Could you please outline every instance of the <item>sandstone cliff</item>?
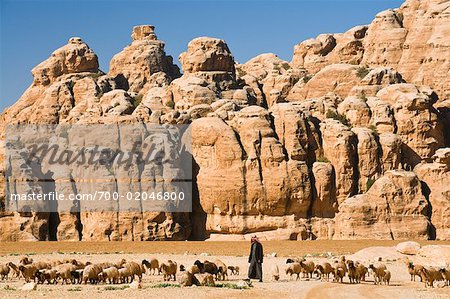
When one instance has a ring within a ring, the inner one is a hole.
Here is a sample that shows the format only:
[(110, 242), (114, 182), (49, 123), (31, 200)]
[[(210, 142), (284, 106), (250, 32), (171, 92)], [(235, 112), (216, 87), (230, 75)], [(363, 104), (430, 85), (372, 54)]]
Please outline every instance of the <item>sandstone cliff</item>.
[[(183, 74), (164, 51), (164, 43), (157, 39), (153, 26), (147, 25), (133, 27), (131, 44), (112, 58), (108, 74), (99, 70), (96, 54), (79, 38), (74, 38), (31, 71), (35, 80), (17, 102), (1, 114), (0, 137), (4, 141), (5, 123), (81, 123), (187, 124), (191, 125), (192, 145), (182, 157), (193, 160), (193, 213), (171, 213), (145, 212), (142, 207), (136, 212), (120, 212), (113, 206), (110, 212), (37, 213), (25, 214), (4, 211), (0, 213), (1, 240), (171, 240), (215, 238), (220, 239), (240, 239), (245, 234), (259, 232), (266, 239), (347, 239), (370, 238), (392, 239), (413, 238), (450, 239), (450, 191), (446, 189), (450, 182), (450, 140), (449, 136), (450, 70), (450, 2), (439, 0), (408, 0), (399, 8), (379, 13), (370, 25), (355, 27), (343, 34), (323, 34), (295, 46), (292, 62), (287, 62), (272, 54), (262, 54), (243, 64), (237, 64), (227, 43), (218, 38), (200, 37), (192, 40), (179, 58)], [(155, 169), (132, 169), (126, 174), (129, 179), (151, 177)], [(74, 188), (63, 183), (69, 174), (62, 172), (53, 176), (57, 190)], [(129, 181), (112, 180), (114, 190), (128, 190), (133, 188)], [(5, 209), (4, 185), (2, 181), (0, 192), (1, 208)], [(107, 178), (112, 174), (99, 168), (96, 177)], [(74, 180), (77, 191), (92, 188)], [(0, 162), (6, 157), (1, 143)]]

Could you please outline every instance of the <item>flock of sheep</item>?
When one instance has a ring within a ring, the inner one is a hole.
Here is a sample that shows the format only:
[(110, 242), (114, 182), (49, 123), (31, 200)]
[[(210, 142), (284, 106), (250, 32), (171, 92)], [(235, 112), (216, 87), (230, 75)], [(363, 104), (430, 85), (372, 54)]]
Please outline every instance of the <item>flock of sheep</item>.
[(4, 264), (0, 264), (0, 278), (3, 280), (8, 279), (9, 275), (13, 277), (22, 278), (27, 282), (55, 284), (59, 282), (62, 284), (75, 284), (88, 283), (92, 284), (105, 283), (113, 284), (124, 283), (131, 283), (137, 278), (140, 283), (144, 274), (155, 275), (163, 275), (164, 281), (176, 280), (177, 272), (181, 274), (180, 285), (189, 286), (194, 284), (201, 285), (209, 285), (214, 284), (214, 279), (219, 280), (223, 280), (228, 279), (228, 271), (233, 275), (239, 275), (239, 266), (227, 266), (221, 261), (217, 259), (214, 263), (207, 261), (201, 262), (198, 260), (191, 266), (186, 269), (183, 265), (179, 265), (171, 260), (161, 264), (157, 259), (144, 260), (140, 263), (123, 259), (115, 263), (111, 262), (94, 263), (88, 262), (84, 263), (75, 259), (70, 259), (51, 261), (33, 261), (33, 259), (26, 257), (22, 257), (18, 265), (11, 262)]
[[(333, 264), (326, 262), (316, 265), (311, 261), (307, 261), (304, 259), (287, 259), (286, 264), (290, 264), (286, 269), (286, 275), (291, 276), (296, 275), (298, 280), (301, 272), (304, 277), (312, 278), (314, 272), (322, 279), (329, 281), (331, 273), (333, 276), (333, 281), (342, 283), (345, 276), (347, 275), (350, 283), (359, 283), (365, 281), (366, 275), (372, 272), (375, 284), (385, 284), (389, 285), (391, 278), (391, 273), (387, 268), (385, 264), (380, 261), (376, 263), (371, 264), (367, 267), (357, 261), (347, 260), (343, 255), (339, 260), (335, 260)], [(408, 271), (411, 277), (411, 281), (415, 280), (415, 276), (419, 276), (421, 281), (425, 282), (425, 287), (429, 286), (433, 287), (435, 281), (445, 281), (445, 285), (450, 285), (450, 267), (437, 269), (433, 267), (425, 267), (421, 265), (415, 265), (411, 262), (408, 262)], [(272, 275), (273, 280), (279, 280), (279, 271), (276, 265)]]
[[(27, 282), (55, 284), (59, 282), (63, 284), (87, 284), (110, 283), (108, 284), (131, 283), (137, 278), (140, 283), (144, 274), (163, 276), (164, 281), (177, 280), (177, 272), (179, 276), (178, 282), (183, 286), (202, 285), (213, 286), (216, 280), (228, 280), (228, 271), (232, 275), (239, 275), (239, 266), (228, 266), (218, 259), (213, 262), (196, 260), (193, 265), (186, 267), (170, 260), (161, 264), (157, 259), (143, 260), (139, 263), (123, 259), (115, 263), (111, 262), (93, 263), (88, 262), (84, 263), (75, 259), (70, 259), (51, 261), (34, 261), (30, 258), (24, 256), (17, 265), (11, 262), (4, 264), (0, 264), (0, 276), (2, 280), (8, 279), (10, 274), (18, 278), (22, 278)], [(319, 264), (303, 259), (287, 259), (285, 273), (291, 279), (296, 276), (297, 281), (302, 273), (303, 278), (313, 278), (314, 273), (318, 279), (329, 281), (332, 274), (333, 281), (342, 283), (346, 275), (351, 283), (359, 283), (365, 280), (367, 275), (372, 272), (374, 284), (389, 284), (391, 279), (391, 273), (381, 261), (371, 264), (367, 267), (359, 262), (354, 262), (342, 257), (339, 259), (331, 262), (323, 262)], [(441, 268), (427, 267), (409, 262), (407, 268), (413, 282), (417, 276), (425, 283), (425, 287), (429, 286), (433, 287), (434, 282), (445, 280), (445, 285), (450, 286), (450, 268)], [(271, 273), (273, 281), (277, 281), (281, 278), (279, 268), (275, 265)]]

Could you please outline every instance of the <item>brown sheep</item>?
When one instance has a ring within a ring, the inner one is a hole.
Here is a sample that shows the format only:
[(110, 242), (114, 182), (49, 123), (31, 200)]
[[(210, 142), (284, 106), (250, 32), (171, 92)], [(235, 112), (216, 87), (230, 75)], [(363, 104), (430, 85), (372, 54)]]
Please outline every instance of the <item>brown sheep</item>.
[(119, 272), (117, 268), (113, 266), (102, 270), (102, 272), (98, 274), (98, 277), (99, 281), (107, 282), (105, 281), (108, 280), (109, 284), (113, 283), (115, 284), (119, 282)]
[(200, 274), (195, 274), (194, 276), (197, 280), (200, 286), (215, 286), (214, 278), (212, 274), (208, 273), (198, 273)]
[(346, 271), (342, 268), (338, 267), (339, 268), (333, 268), (333, 277), (334, 275), (333, 281), (343, 283), (343, 278), (345, 275)]
[(175, 281), (176, 281), (177, 266), (176, 262), (174, 262), (170, 260), (169, 259), (166, 265), (166, 263), (162, 263), (160, 267), (161, 271), (162, 272), (164, 281), (169, 281), (172, 277), (174, 282)]
[(432, 267), (428, 268), (426, 268), (424, 267), (421, 271), (422, 281), (426, 282), (425, 283), (425, 287), (429, 286), (434, 287), (434, 281), (439, 281), (444, 280), (443, 274), (438, 270)]
[(308, 278), (312, 278), (315, 267), (315, 266), (314, 262), (310, 261), (300, 261), (300, 267), (301, 265), (303, 275), (307, 277)]
[(122, 283), (129, 283), (133, 282), (134, 274), (132, 274), (130, 270), (127, 268), (120, 268), (119, 270), (118, 268), (119, 275), (119, 279), (121, 282)]
[(89, 281), (91, 284), (98, 283), (98, 276), (103, 270), (102, 266), (97, 264), (87, 265), (83, 272), (83, 279), (82, 279), (85, 285)]
[(53, 269), (53, 267), (63, 264), (62, 263), (62, 261), (60, 260), (52, 260), (54, 261), (50, 261), (49, 263)]
[(336, 268), (341, 268), (346, 274), (348, 271), (346, 263), (346, 259), (345, 256), (343, 256), (339, 259), (341, 260), (335, 260), (334, 263), (333, 268), (338, 269)]
[(21, 258), (19, 262), (22, 265), (28, 265), (33, 263), (33, 259), (31, 258), (27, 258), (29, 257), (25, 256)]
[(296, 274), (297, 275), (296, 280), (299, 280), (300, 277), (299, 276), (302, 270), (300, 263), (296, 262), (292, 262), (294, 263), (290, 263), (288, 267), (287, 267), (285, 271), (286, 275), (290, 275), (290, 279), (292, 279), (292, 275)]
[(56, 274), (56, 278), (61, 278), (62, 280), (62, 284), (68, 283), (68, 281), (72, 281), (72, 276), (71, 272), (77, 270), (75, 265), (69, 264), (66, 263), (56, 267), (57, 272)]
[(352, 283), (358, 283), (359, 281), (358, 277), (357, 272), (356, 266), (355, 266), (353, 261), (349, 260), (347, 260), (346, 263), (347, 263), (348, 271), (348, 276), (351, 284)]
[(35, 276), (38, 269), (32, 265), (28, 264), (27, 265), (23, 265), (19, 266), (19, 270), (21, 271), (22, 275), (27, 283), (31, 281), (33, 279), (34, 282), (35, 280)]
[(2, 280), (7, 279), (8, 279), (8, 275), (10, 272), (10, 268), (8, 264), (1, 264), (0, 267), (0, 275)]
[(362, 264), (358, 262), (355, 262), (356, 272), (356, 278), (358, 283), (362, 282), (360, 281), (365, 281), (365, 277), (368, 272), (368, 268), (366, 267)]
[(200, 268), (199, 270), (198, 266), (194, 265), (189, 267), (186, 269), (186, 272), (188, 272), (192, 274), (195, 274), (200, 273)]
[(422, 265), (414, 265), (413, 262), (409, 262), (408, 265), (408, 271), (411, 277), (411, 281), (415, 281), (415, 276), (419, 276), (421, 283), (422, 281), (422, 277), (420, 274), (423, 267)]
[(101, 270), (111, 267), (116, 267), (117, 269), (116, 265), (117, 265), (116, 263), (108, 262), (104, 262), (100, 263), (95, 264), (103, 269)]
[(37, 268), (36, 269), (40, 270), (47, 269), (51, 269), (52, 267), (50, 263), (48, 262), (42, 261), (38, 261), (40, 262), (34, 262), (30, 265), (32, 265)]
[(193, 274), (187, 271), (183, 271), (183, 272), (179, 277), (179, 282), (180, 286), (185, 287), (191, 286), (195, 284), (194, 282), (195, 278)]
[(384, 275), (382, 279), (385, 284), (389, 285), (390, 283), (391, 276), (391, 272), (387, 270), (385, 270), (384, 273)]
[(142, 264), (146, 266), (149, 270), (149, 274), (156, 275), (156, 271), (158, 271), (157, 275), (161, 274), (159, 267), (160, 267), (159, 262), (156, 258), (152, 258), (150, 261), (144, 260), (143, 259)]
[(57, 282), (57, 270), (55, 269), (45, 269), (43, 270), (38, 270), (36, 273), (36, 277), (38, 281), (38, 283), (42, 283), (43, 284), (46, 280), (48, 284), (56, 284)]
[(218, 268), (217, 279), (220, 280), (224, 280), (228, 279), (228, 275), (227, 271), (228, 269), (225, 263), (224, 263), (220, 260), (218, 259), (214, 262)]
[(319, 265), (316, 265), (315, 270), (315, 271), (319, 276), (320, 274), (321, 279), (325, 279), (325, 277), (327, 281), (329, 281), (330, 273), (334, 272), (333, 271), (333, 269), (330, 263), (326, 262), (323, 263)]
[(230, 271), (232, 275), (239, 275), (239, 268), (240, 270), (239, 266), (228, 266), (228, 268)]
[(218, 270), (218, 269), (217, 265), (213, 263), (206, 260), (202, 263), (198, 260), (197, 259), (194, 263), (194, 265), (197, 265), (200, 270), (200, 273), (209, 273), (217, 276)]
[(14, 263), (10, 262), (6, 265), (8, 265), (14, 273), (14, 276), (18, 278), (21, 274), (20, 269), (19, 271), (18, 265), (17, 267)]
[(141, 265), (135, 262), (131, 261), (123, 264), (123, 267), (128, 268), (130, 271), (132, 275), (134, 275), (138, 276), (139, 282), (142, 282), (142, 278), (143, 270), (141, 267)]
[(380, 263), (375, 266), (374, 264), (370, 264), (369, 267), (373, 272), (374, 278), (374, 284), (381, 284), (383, 278), (385, 274), (385, 270), (387, 270), (387, 268), (384, 264)]
[(450, 268), (442, 268), (439, 270), (445, 280), (446, 284), (444, 285), (450, 286)]
[(74, 259), (71, 262), (71, 264), (76, 266), (77, 270), (80, 270), (85, 268), (85, 267), (91, 263), (87, 262), (89, 263), (83, 263)]

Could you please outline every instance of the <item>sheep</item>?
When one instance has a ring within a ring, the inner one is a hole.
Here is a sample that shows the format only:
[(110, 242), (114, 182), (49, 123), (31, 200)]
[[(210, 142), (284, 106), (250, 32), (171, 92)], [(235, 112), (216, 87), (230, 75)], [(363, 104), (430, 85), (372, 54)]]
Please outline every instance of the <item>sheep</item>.
[(19, 270), (20, 270), (27, 283), (31, 281), (32, 278), (34, 282), (35, 280), (35, 276), (38, 269), (32, 265), (28, 264), (27, 265), (23, 265), (19, 266)]
[(46, 269), (42, 270), (38, 270), (35, 275), (38, 281), (38, 283), (42, 283), (43, 284), (46, 280), (48, 284), (53, 283), (51, 284), (56, 284), (57, 282), (57, 270), (55, 269)]
[(347, 263), (348, 271), (348, 275), (350, 282), (351, 283), (355, 283), (360, 282), (357, 280), (359, 280), (357, 276), (357, 271), (356, 266), (355, 266), (353, 261), (349, 260), (347, 260), (346, 263)]
[(19, 262), (20, 264), (26, 266), (24, 265), (28, 265), (33, 263), (33, 259), (32, 258), (28, 258), (27, 256), (23, 257), (22, 257)]
[(40, 270), (47, 269), (51, 269), (51, 267), (50, 263), (44, 261), (40, 261), (38, 262), (34, 262), (30, 265), (33, 265), (36, 269)]
[(119, 269), (123, 267), (123, 265), (127, 262), (126, 259), (121, 259), (120, 261), (111, 265), (112, 266), (114, 266)]
[(184, 265), (180, 264), (182, 265), (179, 265), (179, 270), (180, 272), (184, 272), (186, 270)]
[(71, 272), (77, 270), (76, 266), (71, 264), (62, 264), (55, 269), (57, 269), (56, 278), (61, 278), (62, 280), (62, 284), (66, 283), (67, 284), (70, 279), (71, 282), (73, 278)]
[(326, 262), (323, 263), (319, 265), (316, 265), (315, 270), (315, 272), (319, 274), (322, 280), (326, 278), (327, 281), (329, 281), (330, 273), (334, 272), (333, 271), (333, 269), (330, 263)]
[(200, 268), (199, 270), (198, 266), (194, 265), (186, 269), (186, 272), (188, 272), (192, 274), (195, 274), (200, 273)]
[(381, 284), (383, 278), (385, 274), (385, 272), (383, 271), (387, 270), (387, 268), (384, 264), (380, 263), (375, 266), (374, 264), (370, 264), (369, 267), (373, 272), (374, 278), (374, 284)]
[(1, 265), (0, 266), (0, 275), (2, 278), (2, 280), (7, 279), (8, 279), (8, 275), (10, 271), (9, 265), (7, 264), (3, 264)]
[(84, 284), (87, 284), (88, 280), (91, 283), (97, 283), (98, 281), (98, 276), (103, 270), (102, 266), (97, 264), (87, 265), (83, 272), (83, 279)]
[(302, 269), (302, 273), (308, 278), (312, 278), (313, 273), (315, 268), (315, 266), (314, 262), (310, 261), (300, 261), (300, 263), (299, 263)]
[(55, 284), (57, 283), (57, 270), (55, 269), (46, 269), (44, 270), (40, 270), (43, 271), (45, 278), (48, 284), (52, 283)]
[(345, 256), (342, 256), (339, 261), (335, 260), (334, 263), (333, 267), (336, 268), (334, 269), (341, 268), (344, 272), (344, 274), (347, 273), (348, 269), (347, 270), (346, 260)]
[(195, 274), (194, 276), (197, 280), (199, 285), (204, 286), (215, 286), (214, 278), (212, 274), (208, 273), (198, 273), (200, 274)]
[(10, 262), (7, 265), (13, 270), (15, 277), (19, 278), (17, 277), (19, 277), (21, 273), (18, 267), (18, 265), (17, 267), (14, 263)]
[(106, 282), (107, 278), (109, 283), (109, 284), (114, 283), (114, 284), (118, 283), (119, 277), (119, 272), (117, 268), (113, 266), (102, 270), (102, 272), (98, 274), (98, 279), (101, 281)]
[(421, 283), (422, 281), (422, 277), (420, 274), (423, 267), (422, 265), (414, 265), (413, 262), (409, 262), (408, 265), (408, 271), (411, 277), (411, 281), (415, 281), (415, 276), (419, 276), (420, 280)]
[(183, 271), (183, 275), (182, 273), (180, 277), (179, 275), (179, 282), (180, 286), (185, 287), (191, 286), (197, 283), (194, 282), (195, 278), (193, 274), (187, 271)]
[[(104, 262), (100, 263), (95, 264), (103, 269), (101, 270), (111, 267), (116, 267), (117, 269), (116, 263), (108, 262)], [(122, 267), (121, 265), (120, 267)]]
[(76, 266), (77, 267), (77, 271), (78, 270), (84, 269), (88, 264), (89, 266), (90, 262), (84, 263), (81, 262), (74, 259), (71, 262), (71, 264)]
[(239, 269), (241, 269), (237, 266), (228, 266), (228, 268), (230, 271), (232, 275), (239, 275)]
[(159, 267), (160, 269), (159, 261), (155, 258), (153, 258), (149, 261), (148, 261), (144, 259), (142, 262), (142, 264), (146, 266), (149, 271), (149, 273), (152, 272), (151, 274), (155, 275), (155, 272), (158, 271), (158, 275), (161, 274)]
[(443, 274), (438, 270), (432, 267), (428, 268), (426, 268), (424, 267), (421, 271), (422, 281), (424, 281), (425, 285), (425, 287), (429, 286), (434, 287), (434, 281), (439, 281), (444, 280)]
[(450, 286), (450, 268), (442, 268), (439, 270), (442, 275), (445, 279), (445, 285)]
[(130, 269), (126, 268), (120, 268), (118, 269), (119, 275), (119, 280), (123, 283), (133, 282), (134, 274), (131, 273)]
[(83, 271), (85, 270), (77, 269), (79, 270), (74, 270), (70, 272), (71, 280), (72, 284), (79, 283), (77, 284), (81, 284), (83, 276)]
[(300, 262), (300, 259), (298, 258), (289, 258), (286, 260), (286, 264), (294, 263), (296, 262)]
[(272, 267), (272, 280), (274, 281), (278, 281), (280, 277), (279, 269), (277, 265), (274, 265), (273, 269)]
[(290, 279), (292, 279), (292, 275), (295, 274), (297, 275), (296, 281), (297, 280), (299, 279), (299, 276), (302, 270), (300, 263), (296, 262), (293, 263), (289, 263), (291, 264), (286, 268), (285, 273), (286, 271), (286, 275), (290, 275)]
[(138, 263), (131, 261), (123, 264), (123, 267), (128, 268), (133, 276), (135, 275), (138, 276), (139, 282), (142, 282), (142, 276), (143, 272), (145, 272)]
[(384, 275), (382, 279), (385, 284), (389, 285), (390, 283), (391, 276), (391, 272), (387, 270), (384, 270)]
[(204, 263), (202, 263), (198, 260), (197, 259), (194, 263), (194, 265), (197, 265), (200, 270), (200, 273), (209, 273), (217, 276), (218, 270), (218, 269), (217, 265), (213, 263), (208, 261), (204, 261)]
[(49, 263), (52, 268), (54, 267), (62, 264), (62, 261), (58, 260), (54, 260), (50, 262)]
[(214, 263), (216, 264), (218, 268), (218, 272), (216, 276), (217, 279), (225, 280), (228, 279), (228, 275), (227, 271), (228, 269), (225, 263), (224, 264), (221, 260), (217, 259)]
[(346, 272), (343, 268), (337, 267), (338, 268), (333, 268), (333, 277), (334, 275), (333, 281), (343, 283), (343, 277), (344, 277)]
[(0, 267), (0, 275), (2, 280), (7, 279), (8, 279), (8, 275), (10, 272), (10, 266), (9, 268), (8, 264), (1, 264)]
[(356, 272), (356, 278), (358, 283), (362, 282), (360, 281), (365, 281), (365, 277), (368, 272), (368, 268), (366, 267), (362, 264), (358, 262), (355, 262)]
[(162, 263), (160, 267), (161, 271), (163, 274), (163, 278), (165, 281), (169, 281), (173, 276), (173, 280), (176, 281), (177, 266), (176, 262), (174, 262), (170, 260), (169, 259), (166, 265), (166, 263)]

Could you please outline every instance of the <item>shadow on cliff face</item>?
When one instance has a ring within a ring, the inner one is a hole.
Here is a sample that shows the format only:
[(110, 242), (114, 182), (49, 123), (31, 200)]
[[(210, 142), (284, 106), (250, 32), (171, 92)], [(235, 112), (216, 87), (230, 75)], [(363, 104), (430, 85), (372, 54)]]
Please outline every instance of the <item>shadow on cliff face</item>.
[[(48, 221), (48, 241), (57, 241), (57, 233), (58, 225), (60, 224), (60, 220), (58, 212), (58, 202), (55, 200), (51, 200), (49, 203), (49, 212), (50, 210)], [(56, 190), (55, 186), (55, 182), (53, 178), (53, 172), (49, 171), (44, 176), (44, 180), (43, 190), (44, 194), (48, 194), (53, 193), (54, 195)]]
[(432, 222), (431, 223), (433, 207), (430, 201), (429, 202), (429, 197), (431, 193), (431, 190), (427, 184), (423, 181), (421, 181), (421, 185), (422, 193), (424, 196), (427, 202), (429, 207), (428, 210), (427, 215), (426, 215), (429, 219), (428, 236), (429, 240), (435, 240), (436, 238), (436, 229)]
[(190, 153), (184, 151), (182, 159), (192, 159), (192, 211), (190, 214), (191, 229), (191, 233), (187, 240), (199, 241), (203, 241), (209, 237), (206, 230), (206, 224), (207, 216), (201, 205), (200, 201), (198, 188), (197, 183), (197, 176), (199, 172), (199, 167)]
[[(445, 128), (446, 128), (450, 127), (450, 108), (444, 107), (439, 107), (438, 109), (439, 113), (438, 115), (443, 123)], [(444, 130), (445, 145), (446, 147), (450, 147), (450, 130)]]

